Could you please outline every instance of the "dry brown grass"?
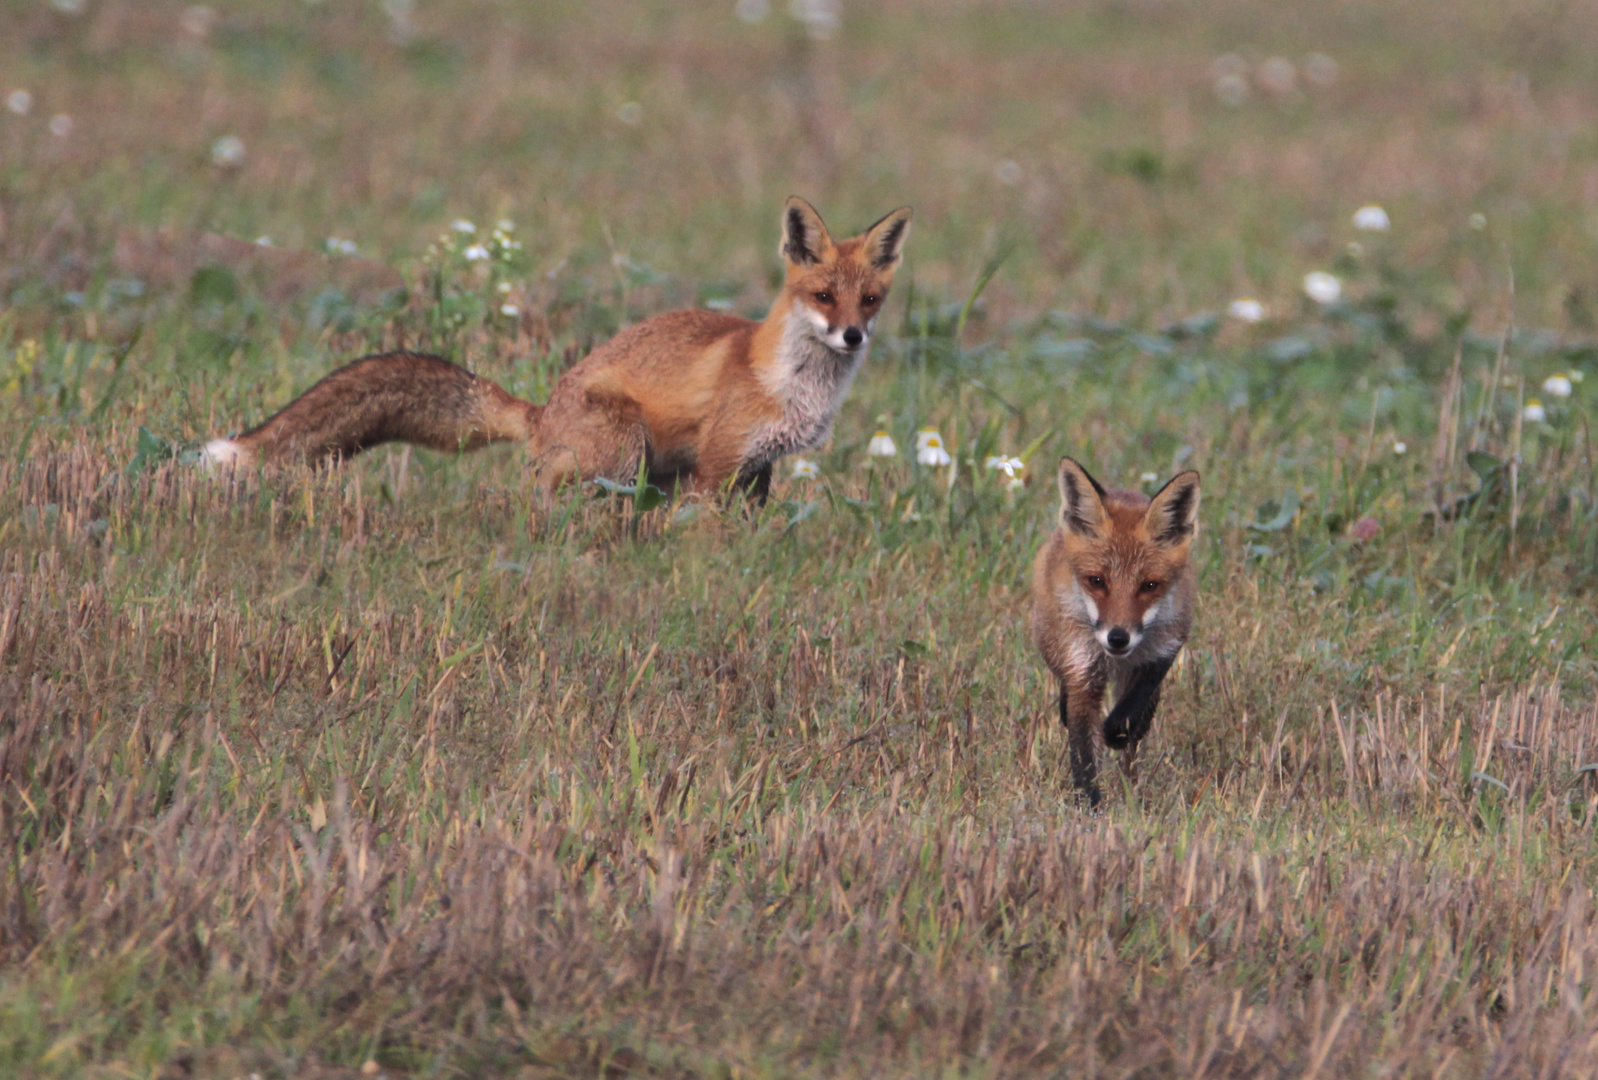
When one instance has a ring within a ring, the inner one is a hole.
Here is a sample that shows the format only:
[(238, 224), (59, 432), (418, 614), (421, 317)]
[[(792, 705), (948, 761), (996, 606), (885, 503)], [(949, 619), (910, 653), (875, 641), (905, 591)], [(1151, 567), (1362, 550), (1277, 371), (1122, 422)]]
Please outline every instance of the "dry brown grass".
[[(393, 1076), (1585, 1077), (1598, 1071), (1593, 826), (1598, 805), (1598, 499), (1590, 426), (1598, 318), (1595, 8), (1574, 4), (974, 3), (958, 0), (846, 4), (844, 34), (819, 45), (783, 13), (748, 28), (722, 5), (424, 2), (410, 44), (394, 45), (378, 4), (236, 2), (205, 35), (179, 29), (184, 4), (92, 0), (82, 19), (19, 2), (0, 17), (0, 94), (27, 85), (32, 113), (0, 113), (0, 1033), (0, 1072), (37, 1077), (350, 1077), (369, 1059)], [(644, 313), (711, 298), (755, 311), (769, 296), (776, 207), (796, 190), (844, 229), (909, 200), (918, 218), (893, 316), (820, 461), (824, 480), (780, 483), (772, 508), (631, 517), (625, 505), (577, 497), (558, 519), (530, 529), (520, 459), (379, 452), (342, 470), (211, 481), (168, 454), (260, 418), (345, 356), (399, 344), (443, 348), (531, 398), (594, 340)], [(1044, 443), (1031, 473), (1068, 451), (1117, 484), (1189, 463), (1204, 472), (1200, 618), (1132, 784), (1111, 776), (1101, 817), (1072, 802), (1047, 677), (1024, 634), (1025, 572), (1054, 512), (1046, 483), (1007, 495), (971, 460), (953, 476), (863, 459), (879, 423), (904, 442), (930, 422), (961, 455)], [(452, 217), (516, 218), (529, 256), (517, 320), (443, 322), (417, 263)], [(1223, 107), (1212, 92), (1212, 61), (1233, 50), (1248, 61), (1326, 51), (1342, 66), (1335, 86)], [(1274, 320), (1182, 335), (1156, 328), (1252, 292)], [(996, 251), (1010, 254), (959, 342), (949, 314)], [(1518, 418), (1546, 375), (1589, 374), (1541, 425)], [(1300, 296), (1305, 271), (1343, 273), (1350, 303), (1323, 314)], [(1348, 216), (1368, 199), (1392, 211), (1390, 234), (1354, 234)], [(332, 234), (358, 240), (365, 266), (312, 256)], [(211, 141), (231, 132), (248, 148), (238, 168), (210, 164)], [(401, 311), (375, 299), (398, 279), (412, 287)]]

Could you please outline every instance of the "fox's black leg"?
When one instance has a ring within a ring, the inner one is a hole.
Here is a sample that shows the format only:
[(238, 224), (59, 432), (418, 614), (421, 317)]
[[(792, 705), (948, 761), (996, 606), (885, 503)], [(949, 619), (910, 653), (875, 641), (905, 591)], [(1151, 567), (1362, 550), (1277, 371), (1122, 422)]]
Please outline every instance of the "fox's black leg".
[(1159, 703), (1162, 682), (1175, 660), (1173, 656), (1141, 665), (1134, 669), (1128, 686), (1104, 723), (1104, 737), (1107, 746), (1113, 749), (1135, 749), (1138, 743), (1148, 732)]
[(743, 486), (747, 494), (756, 506), (762, 507), (766, 505), (769, 495), (773, 471), (773, 465), (769, 463), (744, 480)]
[(1068, 693), (1062, 684), (1059, 702), (1061, 722), (1066, 728), (1073, 779), (1077, 790), (1087, 798), (1090, 806), (1096, 808), (1103, 799), (1097, 781), (1092, 724), (1084, 718), (1080, 718), (1073, 724), (1068, 703)]

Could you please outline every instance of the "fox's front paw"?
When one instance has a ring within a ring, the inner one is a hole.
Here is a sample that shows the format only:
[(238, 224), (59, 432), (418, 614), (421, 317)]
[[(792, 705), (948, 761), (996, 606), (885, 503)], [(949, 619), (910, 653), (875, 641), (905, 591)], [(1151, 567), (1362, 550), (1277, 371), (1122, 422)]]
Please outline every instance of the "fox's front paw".
[(1130, 743), (1130, 733), (1129, 726), (1125, 719), (1113, 717), (1105, 722), (1103, 732), (1105, 744), (1109, 749), (1118, 750), (1125, 749)]

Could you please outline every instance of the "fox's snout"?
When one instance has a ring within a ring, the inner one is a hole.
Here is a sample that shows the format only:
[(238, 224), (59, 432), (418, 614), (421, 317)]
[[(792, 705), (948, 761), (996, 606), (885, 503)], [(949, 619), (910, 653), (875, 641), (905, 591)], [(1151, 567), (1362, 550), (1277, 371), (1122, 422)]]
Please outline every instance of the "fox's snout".
[(1142, 636), (1141, 631), (1128, 629), (1121, 626), (1112, 626), (1107, 628), (1101, 627), (1095, 629), (1095, 637), (1105, 651), (1113, 657), (1124, 657), (1133, 651), (1141, 640)]
[(846, 347), (851, 348), (857, 348), (864, 340), (864, 334), (862, 330), (857, 327), (850, 326), (844, 329), (842, 337)]

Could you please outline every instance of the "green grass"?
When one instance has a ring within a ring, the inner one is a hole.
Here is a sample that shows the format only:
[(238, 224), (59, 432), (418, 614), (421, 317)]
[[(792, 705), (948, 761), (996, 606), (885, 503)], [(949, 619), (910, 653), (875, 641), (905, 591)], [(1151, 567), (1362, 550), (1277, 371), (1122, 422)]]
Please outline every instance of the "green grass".
[[(1598, 650), (1594, 278), (1591, 16), (1572, 7), (1157, 5), (850, 4), (837, 38), (813, 42), (781, 6), (754, 26), (718, 6), (422, 3), (401, 45), (380, 6), (230, 4), (204, 36), (180, 29), (181, 8), (100, 2), (77, 17), (17, 2), (0, 48), (5, 85), (32, 91), (31, 112), (0, 114), (0, 1072), (31, 1076), (344, 1076), (372, 1060), (388, 1076), (1578, 1076), (1592, 1073)], [(886, 324), (810, 481), (782, 477), (763, 511), (703, 502), (637, 514), (626, 498), (575, 490), (550, 519), (533, 520), (517, 452), (451, 457), (385, 448), (338, 470), (210, 479), (192, 466), (199, 441), (256, 422), (345, 358), (394, 345), (438, 349), (535, 400), (596, 341), (651, 312), (704, 301), (758, 314), (773, 293), (777, 208), (794, 191), (848, 231), (907, 201), (918, 213)], [(1029, 565), (1054, 518), (1053, 463), (1067, 452), (1116, 485), (1202, 470), (1201, 609), (1133, 783), (1110, 769), (1106, 812), (1091, 816), (1071, 799), (1049, 677), (1027, 636)], [(1225, 107), (1212, 92), (1213, 61), (1332, 55), (1338, 81)], [(514, 219), (523, 250), (486, 270), (429, 249), (455, 218)], [(928, 424), (957, 452), (953, 471), (867, 459), (878, 426), (906, 450)], [(1025, 487), (1008, 492), (983, 459), (1032, 447)], [(1338, 273), (1344, 300), (1324, 309), (1301, 294), (1307, 271)], [(1388, 208), (1391, 232), (1359, 233), (1349, 218), (1366, 201)], [(1257, 326), (1223, 314), (1243, 294), (1271, 311)], [(313, 256), (331, 235), (356, 241), (363, 260)], [(274, 254), (220, 246), (206, 234), (275, 240)], [(222, 134), (245, 141), (238, 167), (210, 163)], [(1540, 388), (1558, 373), (1586, 375), (1562, 398)]]

